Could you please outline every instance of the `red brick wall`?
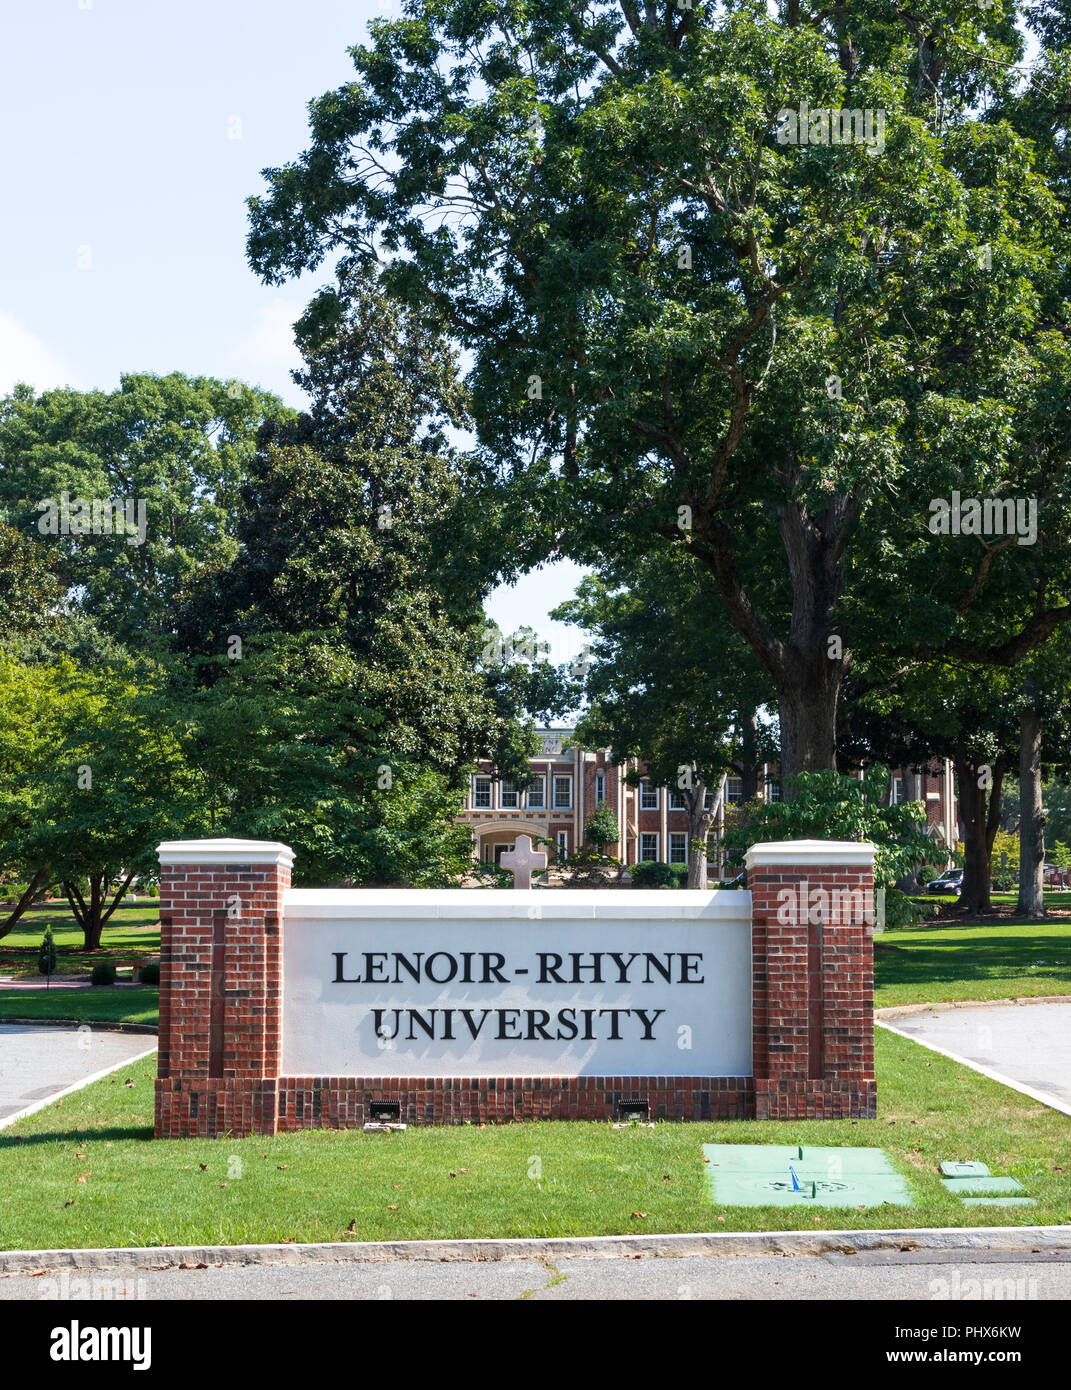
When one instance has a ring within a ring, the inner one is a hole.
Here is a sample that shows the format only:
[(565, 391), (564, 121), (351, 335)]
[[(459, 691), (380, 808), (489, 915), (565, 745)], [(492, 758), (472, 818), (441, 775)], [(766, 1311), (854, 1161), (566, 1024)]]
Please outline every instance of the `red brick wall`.
[[(753, 1058), (756, 1081), (756, 1117), (762, 1119), (872, 1117), (876, 1110), (873, 1049), (873, 876), (870, 868), (801, 865), (751, 865), (748, 884), (752, 894), (754, 971), (753, 1022)], [(812, 890), (826, 890), (830, 913), (817, 906), (812, 914), (826, 919), (806, 921), (806, 912), (788, 910), (780, 893), (785, 887), (796, 890), (802, 881)], [(857, 915), (837, 910), (837, 894), (859, 890), (870, 923), (841, 919)]]
[(273, 1132), (278, 1078), (281, 1063), (282, 897), (291, 880), (289, 867), (243, 863), (201, 866), (164, 863), (161, 867), (161, 958), (158, 1078), (156, 1088), (156, 1136), (234, 1132)]

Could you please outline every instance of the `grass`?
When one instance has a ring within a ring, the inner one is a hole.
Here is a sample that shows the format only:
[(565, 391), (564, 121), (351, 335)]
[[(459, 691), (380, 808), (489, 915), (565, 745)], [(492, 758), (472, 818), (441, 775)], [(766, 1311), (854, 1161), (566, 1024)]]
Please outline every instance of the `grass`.
[(1071, 994), (1071, 922), (1064, 920), (1040, 923), (998, 919), (986, 924), (949, 922), (884, 932), (875, 939), (875, 1006), (880, 1008), (903, 1004)]
[(9, 934), (0, 939), (0, 973), (21, 976), (37, 976), (39, 949), (46, 925), (51, 925), (58, 956), (57, 973), (73, 975), (90, 973), (94, 964), (105, 959), (119, 965), (131, 963), (134, 959), (159, 953), (159, 903), (156, 899), (140, 898), (136, 904), (124, 904), (118, 907), (104, 929), (101, 948), (93, 953), (81, 950), (84, 938), (65, 900), (33, 907), (22, 917)]
[[(845, 1228), (1071, 1223), (1071, 1120), (913, 1043), (878, 1029), (879, 1118), (873, 1121), (676, 1123), (614, 1131), (607, 1123), (528, 1123), (497, 1127), (412, 1128), (404, 1134), (316, 1131), (272, 1137), (155, 1141), (151, 1138), (154, 1058), (123, 1069), (0, 1133), (0, 1244), (6, 1249), (174, 1244), (537, 1236), (663, 1232)], [(710, 1141), (882, 1146), (909, 1180), (917, 1206), (838, 1210), (715, 1207), (707, 1198), (701, 1144)], [(983, 1159), (995, 1173), (1017, 1176), (1039, 1203), (1033, 1208), (965, 1208), (939, 1185), (939, 1160)]]
[(158, 990), (154, 987), (116, 989), (105, 987), (82, 990), (43, 990), (37, 991), (0, 989), (0, 1019), (22, 1018), (113, 1023), (123, 1022), (156, 1025), (158, 1016)]

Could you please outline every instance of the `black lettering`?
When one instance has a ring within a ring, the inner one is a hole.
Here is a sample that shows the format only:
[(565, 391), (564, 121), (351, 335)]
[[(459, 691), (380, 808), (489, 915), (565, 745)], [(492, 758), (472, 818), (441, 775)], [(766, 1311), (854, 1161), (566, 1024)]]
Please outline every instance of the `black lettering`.
[(499, 1015), (499, 1024), (497, 1036), (498, 1040), (520, 1040), (520, 1033), (506, 1033), (507, 1017), (512, 1016), (514, 1026), (519, 1026), (519, 1010), (501, 1009), (497, 1011)]
[(365, 968), (365, 981), (373, 983), (387, 983), (388, 981), (385, 975), (374, 973), (378, 970), (382, 970), (387, 958), (387, 953), (366, 953), (364, 954)]
[(688, 973), (699, 969), (698, 963), (702, 960), (702, 953), (681, 953), (680, 957), (681, 963), (680, 983), (705, 983), (705, 977), (695, 978)]
[[(550, 1018), (549, 1012), (541, 1009), (530, 1009), (526, 1011), (527, 1017), (527, 1027), (526, 1040), (534, 1040), (537, 1032), (543, 1040), (552, 1041), (551, 1037), (547, 1030), (546, 1026)], [(536, 1022), (537, 1016), (540, 1021)]]
[[(577, 1036), (578, 1028), (576, 1021), (576, 1010), (571, 1008), (562, 1008), (558, 1014), (558, 1031), (557, 1035), (559, 1039), (573, 1039)], [(571, 1032), (562, 1033), (562, 1026), (571, 1027)]]
[(593, 971), (590, 983), (603, 983), (601, 968), (601, 953), (591, 953), (592, 959), (590, 964), (583, 964), (583, 953), (573, 952), (570, 956), (572, 963), (572, 983), (581, 983), (580, 970), (587, 969)]
[[(424, 967), (428, 979), (435, 983), (446, 983), (452, 980), (457, 973), (457, 963), (455, 958), (447, 952), (435, 952), (428, 957)], [(440, 958), (445, 959), (449, 964), (449, 973), (440, 978), (434, 972), (432, 964)]]
[(373, 1016), (374, 1030), (377, 1038), (392, 1039), (397, 1037), (400, 1025), (399, 1010), (393, 1010), (395, 1021), (393, 1032), (388, 1033), (383, 1022), (384, 1010), (380, 1009), (373, 1009)]
[[(551, 952), (539, 952), (538, 956), (540, 963), (540, 973), (538, 983), (545, 984), (552, 980), (557, 983), (565, 983), (558, 970), (562, 964), (562, 955)], [(546, 964), (553, 959), (554, 965)]]
[[(493, 979), (499, 983), (507, 983), (506, 978), (502, 975), (500, 967), (504, 965), (505, 957), (497, 952), (481, 952), (483, 967), (483, 976), (482, 983), (489, 983)], [(488, 964), (493, 960), (495, 964)]]
[(479, 1027), (474, 1026), (472, 1011), (467, 1009), (460, 1011), (468, 1026), (473, 1040), (477, 1039), (482, 1028), (490, 1011), (486, 1009), (482, 1011)]
[(653, 1017), (649, 1017), (646, 1010), (637, 1008), (634, 1011), (640, 1020), (644, 1030), (641, 1041), (645, 1041), (654, 1040), (652, 1029), (654, 1024), (665, 1011), (664, 1009), (653, 1010)]
[(672, 959), (673, 953), (667, 953), (666, 962), (664, 966), (653, 953), (645, 953), (645, 959), (647, 968), (645, 982), (650, 983), (652, 965), (667, 983), (671, 983), (672, 969)]
[(581, 1011), (584, 1016), (584, 1029), (583, 1040), (587, 1041), (593, 1040), (594, 1036), (592, 1029), (593, 1017), (595, 1010), (590, 1008), (586, 1008)]
[(609, 952), (610, 958), (614, 961), (618, 968), (619, 972), (619, 978), (618, 983), (628, 983), (628, 970), (632, 963), (637, 957), (637, 953), (630, 953), (627, 962), (623, 962), (620, 954), (615, 952)]
[(344, 952), (335, 952), (331, 953), (336, 961), (336, 969), (333, 983), (357, 983), (361, 982), (361, 977), (357, 976), (348, 980), (344, 978), (344, 961), (348, 953)]
[(399, 969), (403, 965), (410, 975), (414, 982), (419, 983), (421, 976), (421, 964), (424, 952), (417, 952), (415, 957), (416, 961), (416, 966), (403, 954), (399, 952), (394, 952), (395, 963), (396, 961), (394, 983), (400, 983)]
[(621, 1036), (618, 1030), (618, 1019), (621, 1014), (628, 1016), (632, 1010), (606, 1009), (599, 1010), (599, 1015), (609, 1014), (611, 1017), (611, 1030), (609, 1036), (609, 1040), (621, 1041)]
[(427, 1037), (434, 1039), (435, 1035), (435, 1009), (430, 1010), (430, 1022), (425, 1020), (419, 1011), (410, 1008), (409, 1012), (409, 1030), (408, 1041), (416, 1041), (413, 1029), (414, 1020), (422, 1028)]

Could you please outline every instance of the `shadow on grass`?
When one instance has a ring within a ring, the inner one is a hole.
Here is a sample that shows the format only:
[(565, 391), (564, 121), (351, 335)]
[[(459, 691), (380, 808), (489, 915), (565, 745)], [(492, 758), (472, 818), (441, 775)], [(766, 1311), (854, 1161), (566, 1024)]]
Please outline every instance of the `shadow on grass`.
[[(961, 942), (949, 941), (924, 945), (910, 944), (907, 933), (901, 950), (875, 952), (876, 986), (978, 981), (1021, 976), (1027, 978), (1065, 980), (1071, 972), (1071, 935), (1070, 931), (1066, 940), (1055, 939), (1052, 935), (1010, 936), (998, 934)], [(881, 944), (891, 946), (897, 944), (888, 934)], [(943, 923), (930, 929), (944, 931), (948, 927)], [(979, 924), (973, 923), (971, 928), (976, 932)]]
[(115, 1140), (153, 1141), (153, 1126), (110, 1127), (87, 1129), (74, 1128), (60, 1131), (45, 1131), (23, 1136), (14, 1135), (0, 1130), (0, 1152), (9, 1149), (23, 1149), (35, 1145), (63, 1142), (95, 1142)]

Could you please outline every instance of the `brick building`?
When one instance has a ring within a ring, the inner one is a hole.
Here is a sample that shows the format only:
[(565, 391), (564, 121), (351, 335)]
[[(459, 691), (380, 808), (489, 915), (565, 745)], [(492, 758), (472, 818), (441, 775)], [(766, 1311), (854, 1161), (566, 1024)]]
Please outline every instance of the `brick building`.
[[(475, 856), (484, 862), (497, 862), (503, 852), (512, 849), (517, 834), (548, 838), (555, 844), (559, 860), (575, 852), (583, 842), (583, 826), (596, 808), (607, 804), (615, 814), (621, 839), (604, 851), (627, 865), (650, 859), (686, 865), (688, 858), (688, 816), (682, 793), (643, 781), (639, 787), (627, 785), (626, 774), (645, 770), (636, 758), (617, 765), (606, 750), (587, 750), (572, 744), (572, 728), (539, 728), (540, 751), (530, 759), (530, 780), (527, 787), (494, 776), (487, 760), (471, 778), (459, 820), (473, 831)], [(891, 801), (918, 800), (926, 805), (928, 827), (936, 842), (949, 847), (959, 835), (951, 766), (946, 760), (922, 772), (895, 770), (890, 785)], [(707, 792), (715, 817), (707, 847), (712, 873), (716, 867), (719, 829), (724, 823), (724, 808), (743, 799), (742, 780), (725, 775), (719, 787)], [(783, 794), (776, 763), (763, 766), (759, 780), (759, 799), (777, 801)]]

